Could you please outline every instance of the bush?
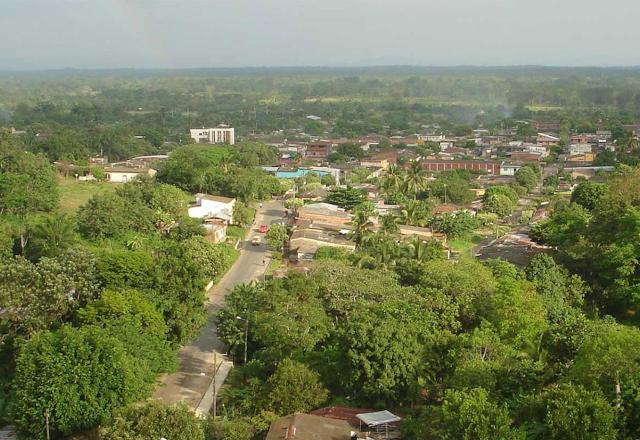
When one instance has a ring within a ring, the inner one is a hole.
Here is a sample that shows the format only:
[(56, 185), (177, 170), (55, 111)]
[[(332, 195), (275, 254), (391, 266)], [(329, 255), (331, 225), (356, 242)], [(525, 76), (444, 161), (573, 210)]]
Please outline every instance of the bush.
[(215, 279), (222, 276), (229, 268), (235, 260), (238, 254), (238, 251), (226, 244), (212, 244), (202, 237), (196, 236), (182, 242), (185, 251), (185, 255), (193, 261), (201, 270), (207, 280)]
[(515, 179), (518, 184), (526, 188), (529, 193), (534, 189), (538, 182), (539, 178), (538, 174), (530, 167), (525, 166), (516, 171), (515, 175)]
[(519, 198), (518, 192), (513, 187), (501, 185), (495, 185), (497, 186), (492, 186), (486, 189), (485, 193), (483, 197), (484, 201), (485, 201), (494, 195), (502, 195), (507, 197), (514, 205), (518, 202)]
[(486, 198), (484, 204), (484, 209), (488, 212), (496, 214), (500, 217), (504, 217), (509, 215), (513, 212), (514, 208), (514, 202), (507, 196), (503, 194), (493, 194)]
[(267, 380), (266, 407), (281, 415), (291, 414), (297, 412), (307, 412), (318, 407), (325, 402), (328, 396), (328, 391), (320, 382), (320, 378), (317, 373), (309, 369), (306, 365), (289, 359), (285, 359), (280, 364), (274, 374)]
[(252, 224), (254, 220), (256, 211), (255, 209), (250, 207), (246, 204), (241, 202), (235, 204), (233, 212), (233, 222), (238, 225), (243, 226), (247, 226)]
[(464, 210), (463, 212), (448, 213), (443, 215), (434, 217), (430, 223), (431, 227), (438, 232), (445, 233), (451, 238), (459, 237), (472, 230), (478, 227), (478, 220), (473, 216)]
[(183, 404), (167, 406), (156, 400), (152, 400), (140, 405), (135, 405), (128, 408), (115, 417), (107, 426), (100, 430), (100, 440), (134, 440), (151, 439), (155, 440), (163, 438), (174, 440), (205, 440), (203, 423), (193, 412), (190, 408)]
[(588, 181), (584, 181), (575, 188), (571, 196), (571, 201), (580, 205), (591, 212), (603, 197), (607, 194), (608, 190), (607, 185)]
[(339, 260), (346, 261), (351, 253), (341, 248), (334, 247), (328, 246), (323, 246), (318, 248), (315, 255), (315, 260)]

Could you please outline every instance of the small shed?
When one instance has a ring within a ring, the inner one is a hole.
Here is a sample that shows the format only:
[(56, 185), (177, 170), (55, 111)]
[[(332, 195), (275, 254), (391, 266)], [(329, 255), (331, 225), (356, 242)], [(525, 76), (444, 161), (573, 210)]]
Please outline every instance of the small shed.
[(393, 434), (398, 430), (398, 423), (403, 419), (386, 410), (383, 411), (357, 414), (356, 416), (360, 423), (360, 431), (362, 431), (362, 424), (366, 425), (370, 431), (384, 436), (385, 439), (394, 438), (397, 436)]

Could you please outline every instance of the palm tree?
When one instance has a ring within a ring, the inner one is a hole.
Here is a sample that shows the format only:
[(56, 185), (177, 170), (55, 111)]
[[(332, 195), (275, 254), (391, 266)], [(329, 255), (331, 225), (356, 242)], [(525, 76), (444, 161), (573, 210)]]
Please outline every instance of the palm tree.
[(400, 220), (403, 224), (414, 226), (425, 226), (429, 220), (431, 208), (428, 202), (414, 201), (409, 200), (403, 207), (401, 211)]
[(392, 270), (395, 267), (402, 256), (402, 250), (392, 238), (379, 234), (371, 233), (362, 239), (361, 250), (357, 255), (354, 263), (359, 267), (364, 267), (372, 269)]
[(356, 210), (352, 223), (354, 226), (353, 234), (355, 242), (360, 245), (365, 237), (371, 233), (374, 225), (370, 218), (370, 213), (365, 210)]
[(381, 229), (380, 227), (381, 232), (385, 234), (392, 235), (397, 233), (399, 229), (398, 224), (399, 219), (392, 214), (388, 214), (380, 217), (381, 221)]
[(400, 190), (402, 182), (402, 171), (399, 166), (395, 165), (390, 165), (387, 170), (385, 175), (382, 181), (382, 188), (388, 193), (392, 193)]
[(435, 259), (440, 255), (442, 255), (442, 247), (438, 241), (432, 241), (428, 242), (416, 237), (409, 242), (407, 248), (409, 258), (419, 262), (423, 262)]
[(414, 201), (416, 198), (418, 193), (424, 188), (426, 183), (426, 179), (424, 171), (419, 161), (412, 161), (408, 171), (404, 178), (403, 184), (404, 190), (408, 193), (413, 195)]
[(401, 248), (393, 240), (385, 239), (381, 240), (375, 250), (375, 257), (378, 263), (377, 268), (385, 270), (392, 270), (396, 265), (401, 256)]
[(30, 248), (28, 252), (32, 258), (38, 259), (42, 257), (52, 257), (67, 249), (76, 241), (75, 228), (75, 224), (67, 215), (58, 213), (48, 216), (32, 228), (31, 235)]

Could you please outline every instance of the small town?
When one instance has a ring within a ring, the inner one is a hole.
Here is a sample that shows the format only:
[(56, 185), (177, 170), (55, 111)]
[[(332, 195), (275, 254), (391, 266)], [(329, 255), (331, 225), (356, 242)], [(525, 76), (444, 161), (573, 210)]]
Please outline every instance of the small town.
[[(456, 6), (406, 0), (365, 5), (349, 1), (302, 6), (293, 0), (244, 2), (146, 2), (98, 0), (94, 3), (33, 1), (35, 8), (10, 0), (0, 23), (12, 37), (0, 44), (0, 249), (0, 440), (632, 440), (640, 438), (640, 67), (616, 32), (625, 27), (629, 42), (638, 31), (632, 20), (639, 7), (616, 0), (617, 11), (630, 10), (614, 25), (575, 0), (557, 6), (558, 35), (539, 35), (548, 18), (531, 13), (523, 4), (484, 9), (467, 0)], [(576, 23), (600, 23), (600, 36), (582, 33)], [(406, 32), (388, 32), (389, 23), (403, 21)], [(599, 43), (620, 47), (598, 53)], [(516, 22), (521, 29), (504, 37)]]

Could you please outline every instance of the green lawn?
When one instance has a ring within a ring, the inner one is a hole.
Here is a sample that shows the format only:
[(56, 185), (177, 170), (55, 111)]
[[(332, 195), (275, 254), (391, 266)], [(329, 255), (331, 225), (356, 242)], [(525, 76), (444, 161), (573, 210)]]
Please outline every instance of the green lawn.
[(265, 271), (265, 276), (269, 276), (273, 275), (273, 272), (282, 267), (284, 267), (284, 263), (280, 254), (273, 252), (272, 257), (269, 261), (268, 265)]
[(89, 200), (93, 195), (106, 193), (114, 190), (120, 184), (105, 182), (77, 182), (72, 178), (59, 179), (59, 185), (60, 199), (59, 210), (63, 212), (75, 211)]
[(454, 239), (449, 240), (448, 243), (452, 250), (459, 253), (463, 256), (470, 256), (471, 250), (472, 248), (484, 240), (486, 237), (481, 235), (477, 233), (470, 233), (468, 235)]

